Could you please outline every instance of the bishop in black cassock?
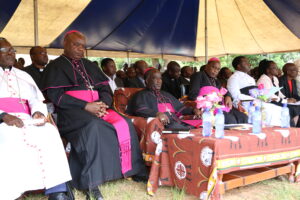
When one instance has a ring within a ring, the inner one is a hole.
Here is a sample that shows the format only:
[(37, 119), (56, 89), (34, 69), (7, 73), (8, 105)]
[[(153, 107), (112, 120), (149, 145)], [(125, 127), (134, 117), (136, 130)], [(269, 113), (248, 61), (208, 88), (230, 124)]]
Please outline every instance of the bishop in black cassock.
[[(58, 118), (58, 127), (61, 134), (70, 142), (72, 147), (69, 160), (72, 177), (72, 182), (75, 188), (85, 190), (95, 191), (93, 195), (97, 200), (103, 197), (97, 194), (97, 186), (107, 181), (145, 173), (144, 165), (139, 147), (138, 137), (134, 128), (130, 120), (122, 117), (115, 113), (114, 117), (120, 118), (127, 121), (124, 131), (128, 125), (129, 131), (129, 141), (124, 145), (126, 149), (122, 147), (119, 141), (121, 141), (114, 125), (106, 121), (115, 120), (102, 115), (106, 114), (104, 103), (110, 107), (112, 104), (112, 98), (107, 79), (98, 67), (87, 59), (82, 58), (84, 54), (85, 38), (82, 33), (75, 31), (67, 34), (64, 41), (64, 54), (56, 59), (48, 65), (43, 75), (42, 86), (49, 99), (54, 103), (57, 108)], [(91, 99), (88, 101), (84, 100), (85, 97)], [(124, 158), (129, 158), (130, 163), (125, 163), (129, 160)], [(101, 101), (102, 103), (91, 103)]]
[[(189, 100), (196, 100), (199, 94), (200, 89), (205, 86), (213, 86), (219, 89), (221, 88), (221, 84), (216, 78), (220, 69), (220, 62), (218, 61), (210, 61), (206, 66), (204, 71), (196, 72), (191, 78), (191, 84), (189, 94), (188, 96)], [(224, 113), (225, 119), (225, 123), (228, 124), (247, 123), (248, 121), (247, 115), (243, 113), (232, 107), (231, 111), (229, 113), (225, 112)], [(224, 102), (227, 107), (229, 103), (225, 101), (229, 101), (230, 106), (232, 106), (231, 99), (231, 95), (228, 91), (226, 95), (225, 93), (225, 98)]]
[[(146, 83), (147, 88), (135, 94), (129, 102), (126, 112), (131, 115), (145, 117), (145, 118), (152, 117), (157, 117), (164, 124), (166, 128), (173, 129), (188, 129), (194, 128), (185, 122), (190, 120), (183, 122), (179, 119), (180, 115), (190, 115), (194, 114), (198, 117), (200, 117), (201, 113), (198, 109), (193, 109), (189, 107), (184, 106), (179, 100), (169, 93), (161, 90), (162, 82), (162, 77), (160, 72), (156, 69), (151, 69), (145, 73), (145, 77)], [(196, 121), (195, 119), (191, 121)]]

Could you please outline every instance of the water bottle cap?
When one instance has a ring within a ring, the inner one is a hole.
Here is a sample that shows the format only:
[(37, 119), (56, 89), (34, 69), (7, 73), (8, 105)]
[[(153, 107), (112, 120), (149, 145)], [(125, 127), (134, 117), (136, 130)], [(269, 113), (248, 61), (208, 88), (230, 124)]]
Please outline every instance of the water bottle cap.
[(283, 107), (287, 107), (287, 103), (285, 103), (284, 102)]
[(209, 108), (205, 108), (204, 111), (205, 112), (209, 112)]
[(259, 111), (260, 109), (259, 105), (258, 107), (257, 105), (255, 108), (255, 111)]
[(250, 104), (250, 106), (253, 106), (253, 101), (251, 101)]
[(218, 114), (222, 114), (223, 113), (221, 108), (218, 108), (217, 114), (218, 112)]

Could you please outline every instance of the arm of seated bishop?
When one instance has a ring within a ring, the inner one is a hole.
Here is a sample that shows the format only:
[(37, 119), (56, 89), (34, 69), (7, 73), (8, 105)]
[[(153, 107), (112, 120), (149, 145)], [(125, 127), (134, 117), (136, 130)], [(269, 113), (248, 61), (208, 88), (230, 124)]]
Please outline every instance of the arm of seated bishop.
[(111, 94), (109, 85), (99, 85), (101, 86), (97, 86), (97, 90), (99, 95), (99, 101), (103, 102), (109, 107), (111, 107), (113, 102), (113, 99)]
[(64, 88), (55, 88), (51, 89), (47, 89), (46, 92), (48, 99), (58, 107), (64, 109), (72, 109), (76, 108), (80, 109), (84, 109), (87, 103), (87, 102), (84, 101), (71, 96), (66, 94)]
[(144, 104), (139, 104), (141, 105), (137, 105), (134, 110), (133, 114), (134, 116), (138, 116), (146, 118), (151, 117), (156, 117), (157, 112), (156, 112), (152, 109), (148, 107), (148, 106)]
[(150, 106), (147, 100), (147, 95), (143, 95), (137, 94), (129, 101), (126, 113), (130, 115), (142, 117), (146, 118), (151, 117), (156, 117), (157, 111), (157, 109), (151, 108), (151, 104)]
[(177, 99), (172, 95), (168, 93), (166, 93), (167, 97), (168, 98), (169, 98), (172, 103), (172, 105), (177, 113), (177, 114), (182, 115), (193, 115), (194, 113), (194, 108), (187, 106), (186, 106)]

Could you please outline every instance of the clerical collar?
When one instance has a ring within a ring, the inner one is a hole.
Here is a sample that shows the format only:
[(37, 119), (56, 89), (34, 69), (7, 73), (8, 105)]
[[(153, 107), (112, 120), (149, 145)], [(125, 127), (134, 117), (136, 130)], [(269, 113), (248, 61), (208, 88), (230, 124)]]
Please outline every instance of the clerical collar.
[(36, 71), (43, 72), (44, 70), (44, 68), (41, 68), (37, 67), (33, 64), (31, 65), (35, 68), (33, 69), (36, 69)]
[(6, 67), (4, 69), (1, 65), (1, 69), (4, 71), (11, 71), (12, 67), (13, 66)]

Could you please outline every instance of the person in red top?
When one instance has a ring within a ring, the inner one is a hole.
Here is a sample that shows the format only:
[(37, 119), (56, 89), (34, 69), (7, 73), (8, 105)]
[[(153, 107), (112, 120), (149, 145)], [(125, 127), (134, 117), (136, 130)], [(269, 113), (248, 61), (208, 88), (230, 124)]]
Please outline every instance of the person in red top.
[(297, 92), (296, 80), (294, 79), (297, 77), (298, 71), (298, 67), (293, 63), (288, 63), (283, 66), (283, 70), (284, 74), (283, 76), (279, 78), (279, 86), (282, 87), (281, 92), (288, 98), (293, 98), (297, 100), (298, 101), (300, 101), (300, 97), (298, 93)]

